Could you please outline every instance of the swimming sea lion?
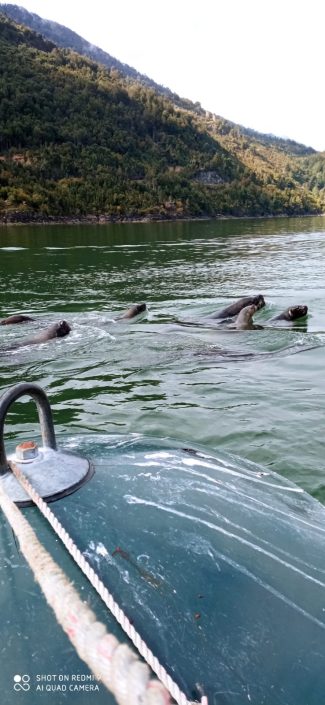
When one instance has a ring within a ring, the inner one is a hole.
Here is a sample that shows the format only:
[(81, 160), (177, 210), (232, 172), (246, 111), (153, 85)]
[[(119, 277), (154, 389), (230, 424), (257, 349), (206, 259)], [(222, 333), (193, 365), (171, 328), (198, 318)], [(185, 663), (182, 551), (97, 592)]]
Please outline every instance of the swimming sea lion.
[(259, 295), (245, 297), (224, 308), (221, 310), (209, 315), (208, 318), (217, 319), (224, 319), (233, 317), (239, 314), (242, 309), (250, 305), (255, 305), (257, 311), (265, 305), (265, 301), (263, 295), (259, 294)]
[(254, 324), (252, 319), (255, 312), (258, 310), (256, 304), (252, 304), (245, 307), (241, 310), (236, 319), (233, 325), (228, 327), (232, 327), (238, 330), (257, 329), (261, 329), (264, 327)]
[(285, 311), (280, 314), (270, 319), (270, 322), (277, 321), (284, 321), (291, 322), (307, 315), (308, 311), (308, 305), (296, 305), (288, 307)]
[(58, 337), (63, 337), (69, 334), (71, 328), (67, 321), (63, 320), (58, 323), (53, 324), (47, 328), (41, 331), (33, 337), (25, 339), (19, 342), (9, 346), (4, 349), (6, 351), (16, 350), (16, 349), (30, 345), (39, 344)]
[(147, 308), (145, 303), (140, 303), (142, 304), (135, 304), (130, 307), (125, 313), (120, 316), (117, 317), (113, 320), (117, 321), (118, 320), (131, 319), (135, 317), (146, 310)]
[(0, 325), (6, 325), (22, 323), (32, 321), (36, 320), (35, 319), (25, 315), (20, 314), (16, 314), (8, 317), (2, 320), (0, 320)]

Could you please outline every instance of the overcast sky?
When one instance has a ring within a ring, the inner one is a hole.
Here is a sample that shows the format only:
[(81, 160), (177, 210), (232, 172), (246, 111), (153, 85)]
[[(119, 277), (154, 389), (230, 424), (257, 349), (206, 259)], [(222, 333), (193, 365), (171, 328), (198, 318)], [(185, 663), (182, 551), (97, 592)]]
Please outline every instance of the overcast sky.
[(226, 118), (256, 130), (290, 138), (320, 150), (325, 150), (324, 44), (325, 0), (84, 0), (16, 0), (16, 3), (37, 14), (65, 25), (121, 61), (128, 64), (182, 96), (201, 103), (202, 107)]

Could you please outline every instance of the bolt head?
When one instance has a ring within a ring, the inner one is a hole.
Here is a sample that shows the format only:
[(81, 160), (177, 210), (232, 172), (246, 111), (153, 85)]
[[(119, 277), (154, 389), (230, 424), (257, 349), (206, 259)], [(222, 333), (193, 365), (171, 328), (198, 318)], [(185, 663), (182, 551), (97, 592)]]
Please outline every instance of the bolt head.
[(16, 446), (16, 460), (20, 462), (28, 461), (32, 460), (38, 456), (38, 448), (37, 444), (33, 441), (25, 441)]

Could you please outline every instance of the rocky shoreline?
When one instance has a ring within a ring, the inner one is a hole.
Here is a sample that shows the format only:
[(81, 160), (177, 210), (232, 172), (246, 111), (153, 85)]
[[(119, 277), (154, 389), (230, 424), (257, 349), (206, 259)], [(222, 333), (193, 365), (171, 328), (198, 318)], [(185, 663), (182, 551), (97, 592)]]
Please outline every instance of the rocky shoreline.
[(133, 223), (140, 222), (138, 223), (168, 221), (207, 220), (222, 217), (224, 216), (202, 216), (180, 215), (176, 214), (170, 215), (159, 214), (135, 215), (126, 216), (118, 215), (107, 215), (63, 216), (45, 216), (44, 214), (17, 212), (13, 212), (0, 216), (0, 225), (36, 225), (61, 224), (72, 225), (89, 224), (93, 225), (100, 224), (108, 224)]
[(264, 219), (292, 217), (317, 217), (324, 216), (325, 213), (301, 213), (293, 214), (283, 213), (279, 214), (249, 215), (205, 215), (199, 216), (179, 214), (160, 214), (154, 213), (145, 215), (132, 215), (128, 216), (116, 215), (107, 215), (63, 216), (46, 216), (42, 214), (14, 211), (0, 216), (0, 226), (21, 225), (57, 225), (61, 224), (68, 225), (94, 225), (140, 223), (168, 222), (204, 221), (211, 220), (256, 219)]

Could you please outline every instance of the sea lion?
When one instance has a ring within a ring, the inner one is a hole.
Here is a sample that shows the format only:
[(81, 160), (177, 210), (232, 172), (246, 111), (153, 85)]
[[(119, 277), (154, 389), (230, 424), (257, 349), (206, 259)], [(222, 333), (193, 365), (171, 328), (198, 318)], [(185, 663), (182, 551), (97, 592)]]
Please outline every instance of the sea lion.
[(230, 318), (236, 316), (240, 313), (242, 309), (250, 305), (255, 305), (257, 310), (265, 306), (265, 301), (263, 295), (259, 294), (259, 295), (244, 297), (238, 300), (232, 304), (214, 313), (209, 315), (208, 318), (217, 319), (223, 319)]
[(292, 322), (293, 321), (306, 316), (308, 312), (308, 305), (296, 305), (289, 307), (284, 311), (275, 317), (271, 318), (269, 322), (280, 321)]
[(20, 314), (16, 314), (8, 317), (4, 319), (0, 320), (0, 325), (9, 325), (14, 324), (23, 323), (36, 320), (34, 318), (24, 315)]
[(114, 319), (115, 321), (122, 320), (132, 319), (133, 318), (147, 310), (146, 304), (144, 303), (140, 303), (142, 304), (135, 304), (130, 307), (125, 313), (120, 316), (119, 316)]
[(47, 328), (41, 331), (33, 337), (25, 339), (19, 342), (9, 346), (2, 350), (9, 351), (18, 349), (18, 348), (36, 344), (39, 344), (58, 337), (63, 337), (69, 334), (71, 328), (67, 321), (63, 320), (58, 323), (53, 324)]
[(234, 323), (228, 328), (234, 328), (238, 330), (257, 329), (261, 329), (264, 327), (254, 324), (252, 319), (254, 314), (258, 309), (254, 303), (250, 305), (245, 307), (241, 310), (236, 319)]

